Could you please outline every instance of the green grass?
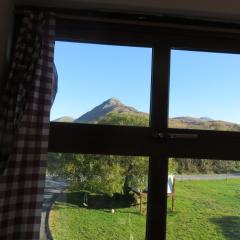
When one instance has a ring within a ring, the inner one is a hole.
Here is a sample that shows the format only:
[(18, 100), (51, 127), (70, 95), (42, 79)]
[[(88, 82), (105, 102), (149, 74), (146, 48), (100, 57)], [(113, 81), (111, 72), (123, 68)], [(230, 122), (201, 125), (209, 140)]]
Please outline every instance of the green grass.
[[(219, 240), (224, 239), (231, 240), (240, 239), (240, 180), (235, 179), (229, 180), (213, 180), (209, 181), (205, 180), (197, 181), (178, 181), (176, 185), (175, 208), (173, 213), (170, 209), (171, 202), (169, 198), (169, 205), (167, 221), (167, 240), (185, 240), (189, 239), (193, 240), (210, 239)], [(55, 205), (50, 214), (50, 229), (55, 240), (88, 240), (92, 239), (105, 240), (143, 240), (145, 235), (146, 215), (140, 214), (138, 206), (128, 206), (125, 201), (105, 199), (101, 196), (97, 195), (92, 195), (89, 199), (89, 208), (82, 207), (83, 196), (80, 191), (72, 191), (64, 194)], [(112, 208), (116, 209), (114, 214), (108, 210)]]
[(191, 181), (178, 182), (176, 187), (177, 191), (176, 198), (176, 208), (173, 214), (169, 213), (168, 216), (168, 231), (167, 233), (168, 239), (225, 239), (240, 239), (240, 208), (239, 204), (240, 196), (240, 180), (235, 180), (231, 180)]

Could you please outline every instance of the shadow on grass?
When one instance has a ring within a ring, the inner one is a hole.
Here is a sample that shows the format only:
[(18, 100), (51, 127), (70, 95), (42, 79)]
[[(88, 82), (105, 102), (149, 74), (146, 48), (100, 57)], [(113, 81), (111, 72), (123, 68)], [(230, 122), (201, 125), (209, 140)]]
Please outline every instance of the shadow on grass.
[[(131, 206), (130, 202), (124, 199), (118, 199), (104, 195), (98, 194), (89, 194), (88, 197), (87, 206), (88, 204), (87, 208), (92, 209), (109, 209), (124, 208), (128, 208)], [(84, 199), (84, 193), (86, 192), (64, 192), (66, 193), (62, 193), (60, 197), (58, 198), (57, 202), (64, 203), (66, 203), (80, 207), (83, 207)]]
[(240, 239), (240, 217), (236, 216), (222, 216), (224, 217), (216, 218), (211, 218), (210, 221), (218, 226), (222, 232), (222, 233), (226, 239), (231, 240), (233, 240)]
[(167, 209), (167, 215), (170, 217), (174, 217), (179, 214), (179, 211), (174, 210), (174, 211), (170, 209)]

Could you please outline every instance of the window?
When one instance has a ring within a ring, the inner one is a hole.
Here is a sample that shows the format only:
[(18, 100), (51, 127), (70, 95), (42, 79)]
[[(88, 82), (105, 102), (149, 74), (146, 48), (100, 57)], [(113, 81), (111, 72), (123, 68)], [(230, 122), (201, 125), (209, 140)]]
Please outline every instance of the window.
[[(94, 20), (89, 21), (85, 19), (77, 20), (58, 19), (57, 41), (71, 41), (80, 43), (118, 45), (130, 47), (151, 49), (152, 56), (150, 97), (149, 126), (86, 124), (59, 122), (51, 122), (50, 133), (49, 152), (59, 153), (89, 154), (123, 156), (144, 156), (149, 157), (146, 232), (146, 239), (150, 240), (171, 239), (171, 232), (176, 227), (176, 223), (172, 221), (172, 226), (168, 226), (170, 217), (174, 218), (175, 213), (169, 213), (167, 194), (168, 172), (169, 158), (178, 158), (180, 163), (187, 159), (222, 159), (222, 161), (240, 159), (239, 148), (240, 133), (236, 131), (218, 129), (210, 130), (174, 126), (168, 125), (169, 117), (175, 117), (176, 104), (184, 99), (173, 101), (179, 90), (174, 83), (175, 66), (180, 63), (176, 57), (176, 53), (181, 53), (184, 60), (189, 61), (187, 50), (194, 50), (193, 55), (208, 51), (212, 54), (219, 54), (224, 58), (224, 53), (235, 54), (240, 54), (239, 37), (235, 34), (227, 33), (222, 29), (217, 27), (213, 30), (211, 26), (201, 27), (191, 30), (181, 25), (147, 26), (143, 24), (129, 21), (123, 22), (100, 21)], [(190, 239), (193, 232), (187, 231), (179, 234), (179, 238)], [(195, 90), (185, 85), (181, 93)], [(176, 75), (177, 82), (183, 81), (180, 75)], [(209, 117), (199, 112), (199, 117)], [(147, 68), (151, 62), (148, 58)], [(179, 109), (183, 110), (185, 106), (180, 106)], [(146, 94), (150, 93), (147, 86)], [(235, 110), (238, 105), (233, 105)], [(138, 91), (137, 85), (134, 91)], [(187, 114), (193, 114), (190, 110)], [(180, 111), (180, 114), (186, 114)], [(208, 116), (214, 118), (216, 116)], [(221, 160), (213, 160), (219, 162)]]
[(51, 120), (61, 122), (104, 124), (123, 125), (130, 125), (135, 124), (139, 126), (149, 126), (149, 120), (150, 96), (151, 72), (151, 48), (120, 46), (79, 43), (74, 43), (58, 41), (55, 47), (55, 63), (58, 70), (58, 75), (60, 80), (58, 86), (58, 92), (51, 113)]
[(208, 52), (190, 51), (178, 50), (171, 50), (171, 63), (170, 86), (170, 113), (169, 126), (175, 128), (215, 130), (228, 131), (240, 131), (240, 116), (238, 110), (240, 103), (239, 92), (240, 88), (239, 83), (239, 76), (240, 56), (236, 54), (216, 53)]
[(47, 172), (48, 176), (47, 181), (52, 184), (65, 184), (65, 191), (60, 195), (52, 208), (49, 217), (49, 226), (53, 239), (59, 240), (64, 239), (77, 239), (86, 240), (95, 238), (105, 240), (137, 239), (144, 240), (146, 233), (146, 220), (147, 198), (148, 161), (147, 157), (133, 156), (103, 155), (89, 154), (49, 153)]
[(240, 237), (239, 204), (240, 170), (240, 162), (236, 161), (211, 160), (205, 159), (181, 159), (173, 158), (169, 160), (169, 174), (175, 174), (175, 185), (173, 202), (175, 207), (172, 210), (172, 199), (168, 197), (167, 234), (167, 240), (176, 239), (237, 239)]

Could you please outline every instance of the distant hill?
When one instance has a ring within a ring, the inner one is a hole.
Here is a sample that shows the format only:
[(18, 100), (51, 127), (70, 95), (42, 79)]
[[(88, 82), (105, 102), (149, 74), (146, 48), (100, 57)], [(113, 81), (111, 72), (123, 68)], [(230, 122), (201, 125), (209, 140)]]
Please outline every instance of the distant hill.
[(199, 118), (189, 117), (177, 117), (175, 118), (170, 118), (169, 121), (169, 127), (174, 128), (178, 128), (197, 129), (216, 130), (229, 131), (240, 131), (240, 125), (235, 123), (228, 122), (219, 120), (214, 120), (210, 118), (204, 117)]
[(74, 118), (67, 116), (63, 116), (65, 117), (61, 117), (59, 118), (54, 120), (54, 122), (73, 122), (74, 120)]
[(213, 119), (206, 117), (201, 117), (199, 118), (187, 116), (183, 116), (181, 117), (177, 117), (171, 118), (172, 120), (181, 121), (188, 123), (201, 122), (210, 121), (214, 121)]
[(140, 115), (147, 115), (147, 113), (140, 112), (134, 108), (129, 106), (127, 106), (122, 103), (117, 99), (113, 97), (105, 101), (101, 104), (97, 106), (90, 111), (84, 114), (75, 120), (74, 122), (79, 123), (94, 122), (110, 113), (114, 112), (115, 113), (132, 113)]
[[(139, 116), (148, 116), (148, 113), (141, 112), (134, 108), (130, 106), (125, 105), (117, 99), (113, 97), (105, 101), (88, 112), (84, 114), (75, 120), (71, 117), (66, 116), (59, 118), (53, 121), (60, 122), (64, 122), (87, 123), (96, 123), (110, 113), (126, 113), (135, 114)], [(183, 116), (181, 117), (169, 118), (169, 127), (174, 128), (202, 129), (213, 130), (221, 130), (236, 131), (240, 131), (240, 125), (233, 123), (224, 121), (216, 120), (206, 117), (202, 117), (198, 118), (187, 116)]]

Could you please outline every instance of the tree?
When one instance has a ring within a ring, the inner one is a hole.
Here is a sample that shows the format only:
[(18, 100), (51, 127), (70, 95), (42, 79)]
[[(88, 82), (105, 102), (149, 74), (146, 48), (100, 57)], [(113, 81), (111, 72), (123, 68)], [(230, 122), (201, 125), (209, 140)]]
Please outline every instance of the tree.
[(144, 114), (137, 113), (131, 112), (127, 113), (127, 112), (118, 113), (114, 112), (111, 112), (104, 117), (99, 119), (97, 122), (99, 124), (115, 125), (136, 126), (148, 126), (149, 124), (149, 119), (148, 115)]
[[(49, 153), (48, 170), (48, 174), (66, 179), (73, 185), (76, 185), (81, 188), (91, 192), (103, 193), (111, 196), (115, 193), (121, 193), (126, 196), (130, 194), (130, 187), (140, 190), (147, 188), (148, 162), (147, 157), (125, 156), (101, 155), (87, 154), (89, 155), (77, 154), (73, 154)], [(99, 119), (98, 123), (101, 124), (129, 125), (148, 126), (148, 116), (129, 113), (110, 113), (103, 118)]]

